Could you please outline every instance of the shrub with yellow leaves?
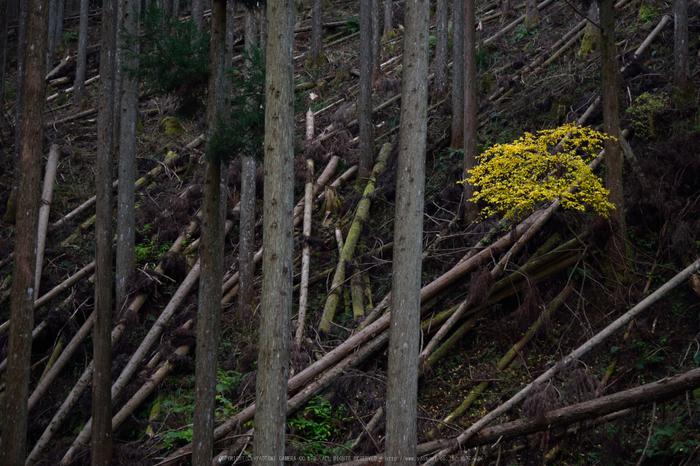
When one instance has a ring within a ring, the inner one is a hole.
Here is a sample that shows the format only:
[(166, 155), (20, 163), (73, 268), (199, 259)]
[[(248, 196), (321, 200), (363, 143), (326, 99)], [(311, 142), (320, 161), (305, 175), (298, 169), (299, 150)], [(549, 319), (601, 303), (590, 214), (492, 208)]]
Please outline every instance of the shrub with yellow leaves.
[(559, 200), (564, 208), (585, 211), (587, 205), (606, 218), (613, 206), (608, 199), (609, 191), (605, 189), (587, 164), (602, 148), (606, 136), (589, 128), (569, 124), (550, 130), (539, 131), (535, 135), (528, 133), (512, 143), (495, 145), (478, 156), (478, 166), (469, 172), (470, 177), (460, 183), (468, 182), (475, 186), (474, 196), (470, 202), (484, 201), (490, 204), (480, 212), (485, 217), (495, 213), (505, 213), (506, 218), (512, 218), (533, 210), (537, 204), (544, 201)]

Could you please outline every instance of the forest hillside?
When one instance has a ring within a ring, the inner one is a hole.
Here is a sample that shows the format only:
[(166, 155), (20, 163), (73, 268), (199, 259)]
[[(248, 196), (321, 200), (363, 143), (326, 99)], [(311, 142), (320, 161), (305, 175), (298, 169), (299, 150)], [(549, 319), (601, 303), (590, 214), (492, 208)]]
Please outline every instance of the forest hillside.
[[(419, 464), (618, 465), (697, 464), (700, 459), (700, 235), (700, 116), (697, 91), (700, 71), (700, 4), (687, 2), (688, 83), (680, 90), (675, 77), (674, 3), (651, 0), (622, 0), (615, 5), (616, 90), (603, 87), (599, 19), (590, 17), (596, 6), (562, 0), (540, 2), (538, 18), (526, 4), (477, 0), (475, 6), (476, 179), (482, 166), (474, 200), (465, 200), (464, 148), (453, 139), (453, 2), (431, 2), (429, 49), (430, 69), (421, 274), (421, 353), (417, 403)], [(220, 327), (216, 352), (215, 464), (250, 464), (261, 322), (263, 213), (266, 170), (260, 159), (260, 95), (265, 57), (245, 49), (251, 26), (264, 41), (265, 20), (258, 10), (252, 21), (239, 1), (230, 32), (233, 104), (246, 111), (243, 125), (215, 134), (206, 108), (209, 35), (192, 40), (190, 2), (178, 1), (162, 10), (144, 8), (135, 139), (135, 268), (112, 312), (112, 366), (114, 465), (190, 464), (195, 396), (201, 223), (209, 161), (221, 143), (241, 148), (226, 163), (226, 206)], [(374, 0), (380, 45), (371, 94), (372, 164), (363, 178), (360, 120), (360, 1), (322, 1), (322, 56), (311, 60), (313, 1), (296, 0), (294, 30), (294, 284), (285, 454), (289, 464), (380, 464), (385, 451), (389, 324), (402, 83), (408, 63), (403, 59), (404, 1)], [(26, 445), (29, 464), (90, 464), (96, 241), (96, 186), (101, 25), (99, 4), (89, 3), (85, 89), (81, 100), (74, 98), (79, 30), (78, 1), (67, 1), (47, 70), (43, 142), (45, 184), (41, 208), (48, 212), (34, 319)], [(16, 3), (8, 0), (0, 144), (0, 403), (4, 408), (15, 246), (18, 238), (12, 194), (19, 176), (17, 148), (18, 38)], [(608, 203), (610, 163), (606, 159), (603, 91), (618, 95), (623, 206)], [(239, 284), (244, 172), (256, 157), (252, 281)], [(120, 52), (124, 64), (133, 56), (136, 33)], [(202, 13), (204, 34), (212, 29), (210, 9)], [(117, 82), (135, 74), (126, 64), (117, 74)], [(237, 294), (251, 288), (251, 301), (241, 306)], [(447, 73), (438, 69), (445, 38)], [(118, 179), (119, 146), (111, 169)], [(449, 5), (445, 29), (438, 18)], [(390, 24), (383, 24), (388, 1)], [(118, 225), (115, 193), (113, 223)]]

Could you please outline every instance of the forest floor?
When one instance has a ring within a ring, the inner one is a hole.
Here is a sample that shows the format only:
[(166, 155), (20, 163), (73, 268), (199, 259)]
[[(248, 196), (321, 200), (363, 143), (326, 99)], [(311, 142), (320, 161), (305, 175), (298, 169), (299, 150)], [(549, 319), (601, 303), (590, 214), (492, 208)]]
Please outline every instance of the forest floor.
[[(596, 213), (558, 210), (507, 264), (505, 272), (492, 281), (489, 272), (508, 249), (488, 248), (515, 235), (515, 224), (494, 216), (465, 227), (457, 217), (462, 195), (462, 152), (450, 149), (450, 98), (431, 97), (426, 174), (423, 286), (433, 283), (479, 249), (490, 255), (423, 303), (424, 346), (446, 319), (445, 313), (469, 298), (472, 306), (459, 323), (464, 331), (422, 375), (419, 384), (419, 442), (453, 437), (512, 396), (695, 261), (700, 250), (700, 116), (697, 97), (681, 109), (672, 104), (673, 30), (672, 21), (638, 58), (632, 54), (666, 14), (672, 16), (672, 5), (631, 0), (616, 11), (618, 53), (624, 70), (619, 91), (621, 126), (633, 130), (624, 176), (628, 262), (615, 265), (609, 240), (614, 226)], [(126, 303), (118, 303), (114, 322), (127, 324), (113, 351), (113, 376), (115, 380), (195, 264), (197, 230), (186, 236), (182, 252), (166, 253), (195, 217), (201, 203), (203, 148), (190, 146), (205, 131), (203, 114), (187, 120), (177, 113), (178, 98), (146, 96), (140, 100), (137, 154), (138, 176), (162, 167), (137, 193), (137, 266)], [(554, 2), (544, 9), (537, 27), (518, 26), (488, 41), (525, 10), (502, 22), (495, 3), (477, 2), (478, 49), (479, 143), (481, 150), (578, 119), (600, 93), (599, 53), (580, 54), (580, 40), (536, 72), (522, 72), (538, 58), (547, 59), (562, 45), (555, 43), (582, 20), (567, 2)], [(386, 141), (393, 145), (386, 168), (378, 175), (371, 206), (330, 332), (317, 330), (338, 260), (337, 228), (345, 238), (361, 198), (352, 179), (333, 190), (318, 191), (338, 198), (336, 207), (314, 206), (312, 235), (304, 242), (298, 226), (294, 285), (298, 285), (302, 245), (311, 245), (311, 280), (304, 342), (291, 348), (293, 373), (297, 375), (354, 335), (365, 317), (354, 317), (350, 283), (359, 281), (368, 314), (391, 289), (391, 249), (400, 99), (373, 113), (377, 152)], [(500, 422), (543, 416), (547, 411), (636, 387), (697, 368), (700, 363), (700, 297), (688, 281), (683, 283), (531, 394), (519, 408), (511, 409)], [(591, 423), (579, 422), (464, 450), (442, 464), (621, 464), (696, 464), (700, 457), (700, 391), (691, 391), (662, 403), (648, 402)], [(326, 36), (344, 32), (325, 48), (328, 64), (310, 71), (305, 66), (309, 32), (295, 35), (297, 118), (296, 202), (304, 197), (304, 161), (314, 159), (316, 179), (335, 155), (340, 159), (331, 181), (357, 163), (356, 101), (359, 36), (339, 41), (358, 30), (358, 1), (325, 3), (325, 21), (347, 21), (343, 26), (325, 29)], [(288, 416), (288, 464), (329, 464), (329, 457), (369, 456), (383, 453), (387, 358), (382, 344), (345, 369)], [(187, 293), (143, 364), (156, 354), (171, 365), (169, 376), (126, 419), (115, 433), (115, 464), (156, 464), (190, 441), (194, 398), (194, 330), (184, 324), (197, 316), (197, 286)], [(49, 218), (53, 225), (94, 194), (96, 115), (60, 121), (97, 106), (97, 82), (82, 103), (73, 104), (64, 84), (46, 92), (59, 94), (46, 104), (45, 146), (58, 143), (62, 152)], [(223, 307), (216, 422), (233, 418), (254, 401), (259, 307), (252, 316), (239, 317), (235, 297)], [(36, 311), (35, 321), (48, 324), (33, 344), (31, 385), (34, 389), (59, 341), (67, 344), (92, 313), (93, 283), (85, 278)], [(40, 297), (94, 260), (94, 233), (89, 209), (49, 231)], [(61, 373), (29, 414), (29, 447), (33, 448), (91, 360), (92, 344), (89, 337), (80, 344)], [(401, 93), (402, 3), (394, 2), (394, 33), (381, 44), (383, 72), (372, 95), (375, 107)], [(90, 416), (91, 398), (89, 387), (77, 399), (36, 463), (58, 464)], [(225, 270), (228, 278), (237, 270), (238, 227), (235, 209), (240, 185), (240, 161), (234, 160), (229, 173), (229, 219), (234, 221), (226, 237)], [(0, 231), (0, 325), (9, 319), (13, 226), (4, 222)], [(13, 180), (13, 133), (8, 124), (0, 133), (0, 215), (4, 215)], [(700, 7), (692, 1), (689, 7), (691, 74), (700, 69)], [(134, 376), (115, 405), (116, 414), (153, 374), (157, 361)], [(76, 50), (77, 20), (68, 20), (59, 58)], [(316, 141), (304, 144), (304, 115), (309, 108), (315, 112)], [(215, 445), (229, 449), (253, 424), (247, 420)], [(16, 63), (9, 63), (7, 114), (12, 108)], [(149, 298), (136, 314), (123, 312), (138, 293)], [(602, 132), (602, 113), (599, 106), (585, 123)], [(88, 447), (76, 451), (71, 464), (90, 464)], [(177, 117), (183, 132), (165, 131), (164, 118)], [(509, 365), (501, 362), (510, 349), (529, 334)], [(263, 175), (257, 170), (258, 215), (262, 212)], [(479, 393), (462, 414), (445, 419), (474, 393)], [(299, 9), (297, 27), (309, 25), (310, 10)], [(6, 357), (7, 333), (0, 329), (0, 360)], [(90, 54), (88, 78), (95, 75), (99, 53)], [(252, 447), (233, 450), (245, 463)], [(262, 227), (257, 228), (256, 246), (262, 246)], [(595, 172), (605, 180), (605, 161)], [(90, 29), (97, 45), (97, 20)], [(16, 42), (10, 40), (10, 57), (15, 56)], [(76, 72), (68, 66), (57, 78)], [(297, 323), (297, 288), (293, 324)], [(153, 272), (162, 259), (163, 273)]]

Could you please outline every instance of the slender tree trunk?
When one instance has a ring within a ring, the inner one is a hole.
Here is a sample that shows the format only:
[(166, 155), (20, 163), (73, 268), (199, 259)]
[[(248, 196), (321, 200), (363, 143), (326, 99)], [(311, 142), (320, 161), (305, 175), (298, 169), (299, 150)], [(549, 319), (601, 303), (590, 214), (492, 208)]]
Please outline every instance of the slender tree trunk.
[(54, 45), (60, 46), (62, 42), (63, 38), (64, 21), (65, 7), (65, 0), (58, 0), (57, 7), (56, 15), (55, 36)]
[(372, 51), (371, 47), (372, 31), (371, 0), (360, 0), (360, 80), (358, 104), (359, 116), (359, 165), (358, 186), (363, 187), (370, 175), (373, 167), (373, 136), (371, 90), (372, 78), (371, 73), (372, 59)]
[(4, 111), (5, 103), (5, 86), (6, 72), (7, 50), (7, 37), (9, 17), (9, 0), (0, 0), (0, 27), (0, 130), (1, 132), (5, 121)]
[(526, 0), (526, 17), (524, 23), (525, 27), (530, 28), (535, 27), (539, 21), (541, 16), (537, 7), (537, 0)]
[(309, 58), (309, 62), (312, 67), (318, 66), (322, 64), (322, 56), (323, 52), (322, 47), (322, 10), (323, 0), (313, 0), (313, 11), (311, 37), (311, 44)]
[[(478, 103), (476, 99), (476, 54), (475, 7), (475, 0), (464, 0), (464, 100), (464, 179), (468, 177), (468, 170), (473, 169), (476, 163), (477, 149), (477, 111)], [(464, 183), (464, 219), (466, 224), (473, 222), (477, 216), (476, 204), (470, 201), (474, 192), (474, 186), (469, 183)]]
[(24, 45), (24, 75), (19, 77), (25, 80), (24, 90), (26, 99), (19, 123), (23, 126), (19, 162), (19, 175), (18, 208), (21, 213), (17, 218), (10, 314), (10, 327), (7, 372), (5, 378), (6, 386), (4, 396), (3, 423), (3, 433), (0, 445), (0, 464), (10, 466), (24, 466), (27, 444), (28, 392), (33, 322), (34, 274), (36, 259), (37, 228), (39, 207), (41, 166), (43, 139), (43, 110), (45, 83), (45, 58), (47, 34), (47, 0), (31, 0), (26, 2), (29, 6), (29, 13), (26, 17), (26, 29), (31, 40)]
[[(242, 161), (241, 186), (240, 237), (239, 252), (239, 283), (238, 310), (240, 322), (246, 322), (252, 317), (254, 296), (254, 261), (255, 248), (254, 244), (255, 230), (255, 222), (256, 162), (253, 156), (243, 156)], [(245, 46), (248, 53), (252, 53), (253, 49), (257, 46), (259, 38), (255, 11), (246, 9), (245, 16)], [(250, 67), (251, 63), (247, 61), (246, 66)]]
[(58, 0), (49, 0), (49, 6), (48, 31), (46, 55), (46, 74), (48, 74), (52, 67), (56, 43), (55, 39), (56, 37), (56, 22), (57, 16)]
[[(172, 17), (177, 20), (179, 18), (180, 12), (180, 0), (172, 0)], [(232, 4), (235, 2), (231, 2)]]
[[(226, 1), (226, 33), (225, 56), (224, 60), (225, 68), (232, 68), (234, 52), (235, 30), (235, 18), (237, 3), (233, 0)], [(230, 100), (231, 88), (230, 79), (226, 79), (226, 87), (224, 90), (224, 95)]]
[[(23, 125), (15, 124), (15, 149), (13, 152), (13, 159), (14, 181), (11, 193), (8, 199), (6, 211), (3, 220), (7, 223), (14, 223), (17, 209), (17, 204), (19, 169), (18, 161), (21, 144), (22, 131)], [(18, 47), (17, 57), (18, 71), (17, 69), (15, 118), (15, 122), (21, 122), (24, 102), (24, 61), (25, 47)], [(19, 7), (18, 30), (18, 44), (25, 44), (27, 36), (26, 30), (27, 20), (27, 1), (19, 1)], [(48, 2), (45, 7), (48, 9)]]
[(117, 9), (116, 0), (103, 0), (100, 63), (100, 87), (98, 99), (98, 136), (96, 162), (96, 214), (95, 233), (96, 255), (95, 312), (96, 318), (93, 338), (95, 367), (93, 377), (93, 395), (92, 399), (93, 423), (91, 450), (92, 465), (107, 466), (112, 464), (111, 391), (111, 336), (113, 299), (112, 294), (112, 256), (113, 230), (112, 226), (113, 208), (112, 172), (115, 135), (113, 123), (115, 108), (115, 76)]
[(429, 0), (416, 0), (405, 3), (405, 22), (403, 88), (397, 176), (397, 187), (394, 234), (395, 240), (393, 263), (390, 335), (388, 354), (386, 452), (387, 456), (398, 458), (393, 464), (416, 465), (417, 423), (417, 393), (420, 328), (421, 253), (422, 247), (426, 139), (427, 131)]
[[(120, 108), (121, 115), (120, 122), (119, 168), (118, 207), (116, 270), (116, 301), (117, 310), (121, 307), (126, 296), (126, 284), (129, 276), (133, 273), (135, 266), (135, 161), (136, 147), (135, 143), (137, 118), (138, 92), (138, 82), (127, 75), (123, 75)], [(121, 26), (128, 34), (138, 35), (140, 27), (140, 0), (123, 0), (123, 13)], [(138, 69), (139, 64), (138, 57), (125, 58), (125, 64), (132, 69)]]
[[(294, 1), (290, 0), (274, 0), (267, 3), (269, 30), (267, 49), (265, 143), (265, 160), (262, 306), (256, 393), (255, 433), (253, 448), (254, 465), (283, 464), (282, 458), (284, 454), (291, 323), (293, 264), (293, 206), (294, 111), (293, 56)], [(273, 457), (273, 461), (265, 461), (262, 455)]]
[(437, 0), (436, 11), (436, 46), (434, 63), (435, 83), (435, 91), (436, 97), (441, 98), (446, 93), (447, 85), (447, 66), (448, 44), (448, 25), (449, 11), (448, 0)]
[(245, 16), (244, 35), (245, 45), (246, 51), (250, 52), (254, 46), (257, 46), (259, 42), (259, 35), (257, 19), (257, 11), (254, 9), (250, 9), (246, 7), (245, 10)]
[(390, 33), (392, 29), (393, 16), (392, 5), (392, 0), (384, 0), (384, 31), (383, 33), (385, 38), (389, 38)]
[(380, 38), (379, 4), (379, 0), (371, 0), (372, 36), (372, 89), (376, 86), (380, 76), (381, 55), (380, 52)]
[(198, 32), (202, 32), (203, 28), (204, 0), (192, 0), (191, 15), (195, 23)]
[(691, 100), (694, 95), (694, 85), (690, 75), (688, 33), (688, 0), (674, 0), (674, 84), (673, 93), (674, 103), (681, 106)]
[[(614, 223), (615, 239), (617, 243), (615, 247), (620, 260), (626, 255), (626, 233), (624, 209), (624, 195), (622, 181), (622, 174), (623, 160), (619, 145), (620, 133), (619, 123), (618, 96), (617, 97), (619, 67), (616, 56), (613, 0), (604, 0), (600, 1), (601, 39), (602, 94), (604, 125), (605, 132), (610, 138), (605, 141), (606, 179), (607, 188), (610, 192), (609, 197), (610, 202), (614, 204), (615, 208), (611, 213), (611, 219)], [(624, 262), (617, 265), (623, 268)]]
[(453, 9), (453, 57), (452, 80), (452, 111), (451, 134), (451, 143), (450, 147), (454, 150), (463, 148), (464, 120), (464, 29), (464, 0), (454, 0)]
[[(223, 270), (223, 246), (227, 174), (222, 159), (211, 159), (207, 161), (205, 169), (205, 183), (202, 210), (202, 234), (200, 248), (201, 272), (199, 286), (199, 309), (197, 321), (196, 376), (195, 389), (195, 404), (193, 424), (193, 464), (201, 465), (210, 464), (212, 460), (218, 348), (220, 329), (221, 305), (221, 293)], [(212, 24), (210, 54), (210, 62), (211, 72), (208, 89), (207, 124), (209, 131), (213, 131), (224, 104), (223, 86), (226, 24), (226, 0), (214, 0), (212, 6)]]
[(76, 71), (76, 75), (74, 83), (74, 100), (75, 104), (80, 105), (84, 97), (85, 89), (86, 68), (87, 48), (88, 21), (89, 5), (89, 0), (80, 0), (80, 17), (79, 24), (78, 45)]
[(261, 48), (265, 48), (266, 41), (267, 37), (267, 8), (259, 8), (259, 43)]

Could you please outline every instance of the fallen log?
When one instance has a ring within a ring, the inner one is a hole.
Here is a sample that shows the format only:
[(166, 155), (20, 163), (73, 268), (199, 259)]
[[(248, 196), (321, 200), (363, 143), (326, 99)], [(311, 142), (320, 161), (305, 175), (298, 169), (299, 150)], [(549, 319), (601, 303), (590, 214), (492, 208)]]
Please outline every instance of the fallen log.
[(440, 458), (450, 454), (470, 439), (498, 417), (514, 407), (527, 396), (534, 384), (546, 381), (572, 362), (580, 358), (619, 329), (627, 324), (639, 314), (658, 301), (667, 293), (684, 281), (694, 272), (700, 268), (700, 258), (646, 298), (590, 339), (553, 367), (544, 373), (496, 409), (492, 411), (475, 423), (456, 438), (454, 443), (431, 458), (426, 464), (435, 464)]

